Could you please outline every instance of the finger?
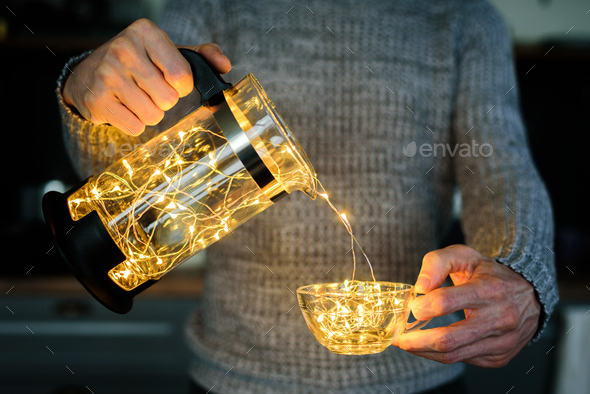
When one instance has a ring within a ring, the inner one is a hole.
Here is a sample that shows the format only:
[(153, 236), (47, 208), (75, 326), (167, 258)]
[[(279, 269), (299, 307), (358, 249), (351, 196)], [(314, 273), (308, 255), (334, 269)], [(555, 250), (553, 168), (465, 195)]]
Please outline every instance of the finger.
[(449, 274), (455, 272), (472, 272), (477, 262), (487, 257), (473, 249), (463, 245), (454, 245), (446, 248), (437, 250), (430, 252), (424, 256), (421, 269), (416, 285), (416, 291), (419, 293), (426, 293), (441, 286), (444, 281)]
[(504, 354), (495, 354), (482, 356), (478, 356), (467, 358), (463, 360), (464, 363), (476, 366), (483, 368), (496, 368), (503, 367), (523, 349), (529, 341), (531, 339), (523, 339), (511, 350)]
[(486, 302), (478, 297), (476, 290), (477, 283), (467, 282), (461, 285), (439, 288), (417, 298), (412, 303), (412, 312), (417, 320), (426, 320), (438, 316), (443, 316), (461, 310), (472, 308), (478, 308), (486, 305)]
[(95, 124), (101, 124), (108, 123), (112, 125), (127, 134), (135, 136), (141, 134), (144, 130), (144, 124), (127, 108), (123, 105), (105, 88), (97, 87), (94, 91), (89, 88), (83, 97), (83, 105), (79, 106), (81, 114), (89, 121)]
[(119, 102), (113, 100), (105, 104), (106, 111), (102, 111), (102, 117), (105, 121), (101, 123), (108, 123), (117, 128), (126, 134), (136, 136), (142, 133), (145, 127), (143, 123), (139, 120), (135, 114)]
[(229, 59), (224, 55), (220, 47), (215, 43), (208, 43), (210, 44), (205, 44), (194, 47), (189, 47), (189, 49), (193, 49), (202, 55), (206, 59), (208, 63), (216, 69), (219, 73), (224, 74), (231, 70), (231, 63)]
[(411, 351), (412, 354), (432, 360), (447, 364), (451, 364), (459, 362), (465, 362), (476, 365), (484, 364), (481, 366), (494, 367), (499, 367), (504, 365), (519, 352), (516, 349), (520, 350), (525, 345), (518, 341), (518, 333), (515, 332), (501, 337), (495, 336), (486, 338), (448, 352), (428, 351)]
[(181, 54), (173, 43), (163, 31), (154, 32), (158, 36), (144, 42), (147, 55), (155, 66), (161, 71), (167, 83), (175, 89), (181, 98), (187, 95), (193, 90), (193, 79), (189, 63)]
[(450, 352), (473, 343), (484, 338), (491, 336), (492, 332), (482, 325), (481, 319), (474, 318), (470, 319), (465, 319), (445, 327), (441, 327), (424, 330), (420, 330), (401, 335), (397, 340), (396, 345), (402, 349), (411, 352)]
[(157, 107), (163, 111), (166, 111), (170, 109), (178, 102), (179, 94), (165, 79), (161, 71), (146, 57), (144, 62), (138, 62), (131, 68), (130, 72), (137, 86), (145, 92)]
[(145, 125), (156, 125), (161, 121), (164, 115), (164, 111), (157, 107), (148, 95), (141, 89), (137, 85), (133, 80), (130, 80), (125, 83), (121, 84), (119, 89), (115, 93), (116, 96), (122, 104), (135, 114), (140, 121)]

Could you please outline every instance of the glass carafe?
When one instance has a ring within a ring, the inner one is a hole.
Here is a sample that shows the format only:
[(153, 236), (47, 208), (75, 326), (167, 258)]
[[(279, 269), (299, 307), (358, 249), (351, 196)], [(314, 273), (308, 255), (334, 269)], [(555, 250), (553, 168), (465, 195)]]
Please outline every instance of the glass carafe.
[(201, 94), (201, 107), (127, 156), (114, 163), (101, 173), (88, 179), (83, 185), (63, 194), (51, 192), (44, 197), (44, 213), (61, 253), (80, 281), (102, 304), (119, 313), (126, 313), (132, 306), (132, 297), (152, 284), (177, 265), (234, 230), (241, 224), (267, 208), (284, 195), (300, 189), (313, 199), (316, 195), (316, 178), (311, 162), (252, 73), (233, 86), (224, 82), (197, 53), (187, 50), (180, 50), (191, 65), (196, 87)]

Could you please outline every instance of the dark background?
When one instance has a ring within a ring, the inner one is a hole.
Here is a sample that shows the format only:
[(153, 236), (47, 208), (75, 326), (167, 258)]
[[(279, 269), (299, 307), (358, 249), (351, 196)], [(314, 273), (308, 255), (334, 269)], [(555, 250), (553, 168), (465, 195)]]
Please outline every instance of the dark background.
[[(122, 317), (114, 316), (87, 298), (52, 290), (20, 291), (12, 284), (54, 278), (56, 283), (70, 275), (58, 254), (48, 252), (53, 244), (43, 221), (40, 207), (42, 194), (60, 183), (67, 189), (78, 181), (64, 151), (55, 92), (57, 78), (68, 58), (104, 43), (138, 17), (156, 18), (160, 2), (91, 0), (79, 1), (11, 1), (0, 9), (0, 113), (4, 170), (2, 182), (4, 217), (1, 228), (2, 274), (0, 278), (0, 293), (8, 303), (0, 318), (0, 391), (52, 393), (129, 392), (130, 387), (146, 393), (184, 392), (189, 355), (182, 341), (181, 324), (194, 302), (193, 295), (139, 301), (133, 312)], [(560, 343), (563, 334), (562, 313), (567, 307), (590, 304), (590, 265), (586, 260), (590, 250), (590, 210), (585, 193), (588, 181), (590, 82), (590, 42), (581, 39), (562, 41), (548, 37), (533, 44), (515, 45), (515, 58), (521, 94), (521, 105), (535, 162), (548, 188), (553, 203), (556, 226), (555, 252), (561, 300), (552, 321), (542, 339), (526, 349), (505, 368), (494, 370), (469, 369), (468, 384), (479, 393), (504, 393), (513, 386), (527, 387), (526, 393), (551, 393), (558, 369), (557, 351), (545, 353)], [(59, 321), (69, 334), (53, 334), (24, 336), (16, 332), (11, 320), (38, 322)], [(78, 323), (108, 323), (116, 319), (121, 324), (112, 336), (100, 335), (100, 325), (85, 333), (72, 334)], [(141, 335), (124, 334), (138, 322), (154, 328), (154, 332)], [(461, 242), (458, 224), (447, 242)], [(69, 364), (78, 366), (72, 374), (63, 366)], [(536, 369), (525, 374), (533, 364)]]

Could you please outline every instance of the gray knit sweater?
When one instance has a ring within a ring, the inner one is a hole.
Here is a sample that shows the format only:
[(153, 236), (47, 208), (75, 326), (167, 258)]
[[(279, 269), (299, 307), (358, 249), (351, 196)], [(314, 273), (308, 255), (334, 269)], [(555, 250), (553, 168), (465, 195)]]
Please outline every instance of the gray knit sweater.
[[(468, 245), (521, 273), (535, 287), (543, 308), (543, 326), (558, 299), (554, 269), (552, 212), (546, 191), (532, 162), (518, 105), (518, 96), (507, 30), (498, 13), (485, 2), (433, 1), (360, 2), (356, 1), (187, 1), (171, 1), (160, 25), (177, 44), (219, 43), (235, 67), (227, 76), (234, 83), (250, 71), (258, 78), (303, 147), (337, 207), (346, 212), (375, 269), (376, 279), (415, 283), (424, 254), (438, 247), (452, 218), (452, 194), (457, 186), (462, 196), (461, 224)], [(348, 236), (334, 213), (322, 201), (314, 202), (301, 193), (293, 193), (208, 249), (208, 270), (205, 293), (187, 326), (188, 341), (197, 358), (189, 371), (198, 383), (216, 393), (414, 393), (440, 385), (462, 374), (462, 365), (442, 365), (392, 347), (377, 355), (349, 356), (332, 354), (315, 340), (302, 318), (294, 292), (300, 285), (349, 279), (352, 269)], [(60, 96), (66, 143), (74, 163), (82, 176), (98, 173), (119, 156), (104, 153), (109, 143), (141, 143), (154, 136), (163, 126), (149, 129), (137, 140), (110, 126), (92, 126), (65, 106)], [(176, 111), (184, 114), (193, 104), (190, 97), (180, 102)], [(435, 319), (430, 327), (453, 323), (455, 315)], [(66, 68), (59, 81), (58, 96), (64, 76), (69, 73)], [(168, 114), (164, 122), (174, 122), (173, 114)], [(81, 56), (67, 64), (72, 68)]]

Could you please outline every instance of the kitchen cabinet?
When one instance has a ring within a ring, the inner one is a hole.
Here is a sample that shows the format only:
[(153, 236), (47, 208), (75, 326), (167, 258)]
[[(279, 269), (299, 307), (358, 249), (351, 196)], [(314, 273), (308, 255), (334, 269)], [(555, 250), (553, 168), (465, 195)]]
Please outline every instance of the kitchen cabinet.
[[(15, 286), (3, 298), (3, 307), (0, 313), (0, 393), (96, 393), (146, 393), (187, 393), (189, 383), (187, 371), (191, 355), (184, 341), (183, 328), (186, 320), (198, 301), (197, 296), (201, 287), (201, 279), (188, 276), (184, 281), (178, 278), (167, 278), (152, 288), (153, 292), (137, 297), (132, 311), (125, 315), (119, 315), (109, 311), (88, 295), (74, 279), (69, 277), (32, 278), (28, 281), (14, 279)], [(8, 279), (2, 279), (0, 283), (5, 292), (10, 288)]]

